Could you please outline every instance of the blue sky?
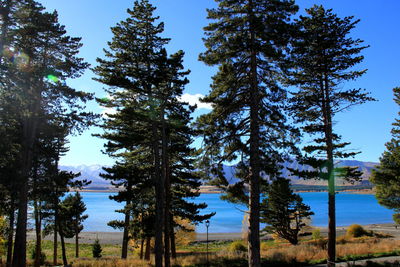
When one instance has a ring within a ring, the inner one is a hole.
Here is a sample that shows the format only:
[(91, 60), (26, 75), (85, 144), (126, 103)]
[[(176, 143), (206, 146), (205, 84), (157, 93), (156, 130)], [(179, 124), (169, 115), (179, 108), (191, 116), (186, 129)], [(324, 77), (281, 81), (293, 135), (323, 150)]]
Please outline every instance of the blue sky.
[[(364, 51), (365, 60), (359, 67), (368, 69), (367, 74), (351, 84), (344, 84), (343, 87), (358, 87), (367, 89), (378, 101), (355, 107), (337, 116), (335, 126), (336, 132), (342, 135), (344, 140), (352, 143), (351, 148), (362, 151), (355, 159), (365, 161), (377, 162), (384, 149), (384, 145), (390, 138), (391, 124), (396, 116), (399, 109), (392, 100), (392, 88), (400, 85), (400, 54), (399, 49), (400, 40), (398, 14), (400, 7), (400, 1), (396, 0), (379, 1), (375, 0), (359, 0), (353, 1), (337, 0), (333, 1), (325, 0), (304, 0), (296, 2), (300, 5), (302, 14), (305, 8), (317, 4), (322, 4), (327, 8), (332, 8), (340, 17), (352, 15), (362, 20), (352, 34), (353, 37), (362, 39), (371, 47)], [(157, 7), (156, 14), (160, 16), (160, 20), (165, 22), (165, 36), (172, 39), (168, 47), (169, 54), (181, 49), (185, 51), (185, 66), (192, 71), (189, 77), (191, 82), (186, 89), (186, 99), (195, 100), (195, 94), (207, 94), (215, 68), (211, 68), (198, 61), (198, 53), (205, 51), (202, 40), (203, 32), (202, 28), (207, 25), (206, 8), (216, 7), (214, 0), (153, 0), (152, 3)], [(100, 0), (39, 0), (50, 11), (56, 9), (59, 14), (60, 22), (65, 25), (69, 35), (82, 37), (83, 47), (80, 55), (93, 66), (97, 65), (95, 59), (103, 56), (102, 49), (107, 47), (107, 42), (113, 37), (109, 28), (127, 17), (126, 9), (133, 6), (133, 0), (118, 0), (114, 1)], [(70, 150), (60, 161), (60, 165), (90, 165), (95, 164), (110, 165), (114, 162), (101, 152), (103, 141), (90, 135), (101, 130), (93, 127), (80, 136), (70, 136)], [(102, 85), (92, 80), (93, 73), (88, 69), (83, 77), (68, 82), (77, 89), (95, 93), (97, 97), (105, 96)], [(95, 102), (89, 104), (88, 109), (101, 114), (101, 110)], [(207, 112), (206, 107), (198, 110), (196, 114)]]

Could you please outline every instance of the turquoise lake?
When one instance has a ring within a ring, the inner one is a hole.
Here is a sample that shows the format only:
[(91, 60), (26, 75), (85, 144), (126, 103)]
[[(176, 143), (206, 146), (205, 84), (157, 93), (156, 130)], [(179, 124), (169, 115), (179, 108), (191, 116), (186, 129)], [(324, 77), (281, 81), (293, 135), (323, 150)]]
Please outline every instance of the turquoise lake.
[[(374, 195), (342, 193), (338, 193), (336, 199), (337, 221), (337, 226), (346, 226), (352, 224), (392, 223), (392, 211), (379, 205)], [(209, 232), (214, 233), (241, 232), (245, 206), (233, 204), (220, 200), (220, 194), (203, 194), (193, 202), (205, 202), (209, 206), (202, 213), (216, 212), (215, 216), (211, 218), (210, 223)], [(86, 213), (90, 216), (84, 223), (84, 231), (99, 231), (104, 232), (117, 231), (107, 225), (108, 221), (123, 218), (122, 214), (116, 213), (115, 210), (122, 208), (122, 204), (108, 199), (109, 193), (101, 193), (83, 192), (82, 195), (87, 207)], [(312, 218), (311, 224), (315, 226), (327, 226), (328, 221), (327, 210), (327, 202), (328, 196), (326, 192), (313, 192), (311, 193), (300, 193), (305, 203), (310, 206), (312, 210), (315, 214)], [(196, 231), (201, 233), (206, 231), (204, 224), (200, 224), (196, 227)]]

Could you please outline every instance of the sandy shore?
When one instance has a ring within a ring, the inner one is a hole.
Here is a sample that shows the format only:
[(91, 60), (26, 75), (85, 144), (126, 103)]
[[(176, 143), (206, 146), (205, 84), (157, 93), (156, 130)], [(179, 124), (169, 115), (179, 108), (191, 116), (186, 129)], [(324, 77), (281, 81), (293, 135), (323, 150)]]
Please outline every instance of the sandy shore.
[[(122, 240), (122, 232), (82, 232), (80, 235), (80, 243), (92, 244), (98, 237), (100, 243), (105, 244), (121, 244)], [(397, 229), (393, 223), (389, 224), (378, 224), (364, 225), (364, 229), (371, 230), (377, 232), (384, 233), (392, 235), (395, 239), (400, 239), (400, 227)], [(221, 241), (242, 239), (242, 233), (209, 233), (209, 241), (221, 240)], [(201, 242), (206, 240), (206, 233), (197, 233), (196, 240)], [(337, 227), (337, 237), (345, 234), (347, 227)], [(34, 240), (35, 236), (34, 232), (28, 232), (28, 240)], [(321, 229), (320, 227), (322, 235), (327, 235), (327, 227)], [(73, 239), (66, 239), (66, 242), (70, 243), (74, 243), (76, 241)], [(52, 234), (49, 236), (45, 237), (45, 240), (53, 240)]]

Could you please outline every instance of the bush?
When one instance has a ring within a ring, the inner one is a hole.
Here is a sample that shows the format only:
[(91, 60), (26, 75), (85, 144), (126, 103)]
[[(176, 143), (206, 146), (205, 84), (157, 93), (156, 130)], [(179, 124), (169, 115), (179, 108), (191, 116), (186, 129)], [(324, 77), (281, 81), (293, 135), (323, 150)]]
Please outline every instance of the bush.
[[(40, 261), (40, 265), (44, 265), (46, 260), (46, 254), (43, 252), (41, 252)], [(33, 247), (31, 253), (31, 259), (34, 260), (35, 260), (36, 256), (36, 251), (35, 247)]]
[(349, 237), (355, 238), (364, 236), (368, 236), (371, 234), (365, 230), (362, 226), (357, 224), (352, 224), (354, 225), (349, 226), (346, 233), (346, 236)]
[(312, 239), (314, 240), (318, 240), (322, 238), (321, 232), (320, 229), (316, 229), (312, 231)]
[(229, 251), (237, 253), (240, 252), (247, 252), (247, 248), (246, 247), (243, 243), (242, 241), (235, 241), (231, 243), (229, 247)]
[(92, 249), (93, 257), (96, 258), (100, 258), (102, 257), (101, 252), (102, 254), (102, 249), (98, 239), (96, 239), (94, 244), (93, 245)]
[(5, 219), (3, 218), (5, 217), (0, 217), (0, 260), (3, 254), (4, 256), (6, 249), (6, 240), (7, 224)]

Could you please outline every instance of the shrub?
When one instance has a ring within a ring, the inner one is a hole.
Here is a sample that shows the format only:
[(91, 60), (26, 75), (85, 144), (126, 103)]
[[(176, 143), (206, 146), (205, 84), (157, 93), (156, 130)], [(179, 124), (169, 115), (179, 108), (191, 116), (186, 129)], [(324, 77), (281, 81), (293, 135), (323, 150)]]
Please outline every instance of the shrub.
[(320, 229), (316, 229), (312, 231), (312, 239), (314, 240), (318, 240), (322, 238), (321, 232)]
[(2, 256), (3, 255), (5, 254), (6, 238), (7, 224), (5, 219), (3, 218), (5, 217), (0, 217), (0, 260)]
[(93, 245), (92, 249), (93, 257), (96, 258), (101, 258), (102, 256), (102, 249), (98, 239), (96, 239), (94, 244)]
[(346, 235), (347, 237), (351, 237), (355, 238), (364, 236), (368, 236), (371, 234), (365, 230), (362, 226), (357, 224), (352, 224), (354, 225), (349, 226), (347, 230)]
[[(40, 261), (40, 265), (44, 265), (46, 260), (46, 254), (43, 252), (41, 252)], [(34, 260), (35, 260), (36, 256), (36, 251), (35, 247), (33, 247), (31, 253), (31, 259)]]
[(229, 247), (229, 251), (237, 253), (242, 252), (246, 252), (247, 250), (246, 246), (244, 245), (242, 241), (235, 241), (231, 243)]

